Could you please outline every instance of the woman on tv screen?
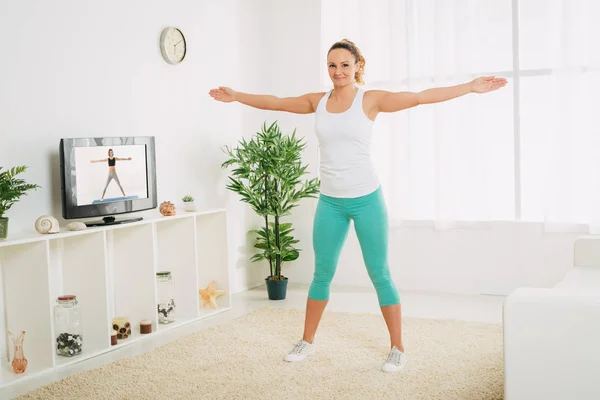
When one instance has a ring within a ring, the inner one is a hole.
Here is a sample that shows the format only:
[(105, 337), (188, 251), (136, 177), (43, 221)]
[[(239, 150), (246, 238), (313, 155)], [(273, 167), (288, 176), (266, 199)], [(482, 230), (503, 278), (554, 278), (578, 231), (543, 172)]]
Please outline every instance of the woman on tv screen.
[(115, 157), (112, 149), (108, 149), (108, 158), (103, 159), (99, 160), (91, 160), (90, 163), (104, 162), (108, 162), (108, 175), (107, 179), (102, 195), (101, 200), (104, 200), (104, 197), (109, 184), (114, 179), (123, 194), (124, 197), (127, 197), (121, 185), (118, 177), (116, 171), (116, 161), (129, 161), (133, 159), (131, 157), (125, 158), (121, 158)]

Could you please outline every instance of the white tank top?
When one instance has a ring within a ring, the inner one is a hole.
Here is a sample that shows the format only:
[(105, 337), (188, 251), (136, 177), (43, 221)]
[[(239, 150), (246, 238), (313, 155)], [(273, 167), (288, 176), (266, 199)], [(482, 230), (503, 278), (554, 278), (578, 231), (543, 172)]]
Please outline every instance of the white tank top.
[(363, 110), (362, 102), (365, 91), (359, 87), (351, 106), (347, 111), (340, 113), (331, 113), (326, 110), (326, 103), (331, 94), (331, 90), (322, 97), (315, 112), (315, 128), (319, 143), (320, 153), (320, 167), (321, 193), (328, 196), (342, 198), (351, 198), (363, 196), (374, 192), (380, 184), (371, 161), (371, 145), (373, 121), (366, 116)]

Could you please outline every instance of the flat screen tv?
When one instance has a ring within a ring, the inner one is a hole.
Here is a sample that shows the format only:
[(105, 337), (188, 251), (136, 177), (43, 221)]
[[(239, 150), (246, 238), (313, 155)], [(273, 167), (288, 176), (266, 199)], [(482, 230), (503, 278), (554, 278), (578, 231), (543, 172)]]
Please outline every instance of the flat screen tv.
[(102, 218), (91, 222), (83, 222), (88, 226), (94, 226), (125, 223), (142, 220), (141, 217), (116, 219), (117, 215), (157, 208), (155, 156), (155, 137), (90, 137), (88, 138), (63, 138), (60, 142), (60, 158), (62, 213), (64, 219)]

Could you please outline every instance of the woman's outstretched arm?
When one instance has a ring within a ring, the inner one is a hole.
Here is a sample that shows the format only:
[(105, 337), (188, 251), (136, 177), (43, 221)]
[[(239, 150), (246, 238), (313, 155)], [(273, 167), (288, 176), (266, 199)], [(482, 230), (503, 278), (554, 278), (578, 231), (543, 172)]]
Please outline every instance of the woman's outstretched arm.
[(437, 103), (450, 100), (470, 93), (485, 93), (496, 90), (505, 86), (507, 82), (505, 78), (501, 78), (490, 76), (488, 77), (480, 77), (470, 82), (454, 86), (446, 87), (438, 87), (429, 89), (419, 92), (391, 92), (379, 90), (374, 91), (376, 107), (380, 112), (394, 112), (424, 104), (428, 104)]
[(300, 114), (309, 114), (315, 111), (319, 101), (325, 93), (310, 93), (296, 97), (288, 97), (282, 98), (271, 95), (256, 94), (252, 94), (235, 91), (227, 87), (220, 86), (219, 88), (210, 90), (209, 94), (213, 99), (227, 103), (235, 101), (259, 109), (277, 111), (283, 111)]
[(105, 162), (109, 159), (106, 158), (105, 159), (95, 160), (90, 160), (91, 163), (104, 162)]

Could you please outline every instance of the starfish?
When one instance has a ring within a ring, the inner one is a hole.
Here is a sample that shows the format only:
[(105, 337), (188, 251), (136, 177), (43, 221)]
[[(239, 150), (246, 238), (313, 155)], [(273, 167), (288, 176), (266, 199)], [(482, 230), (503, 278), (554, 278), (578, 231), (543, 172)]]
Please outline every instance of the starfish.
[(201, 297), (201, 306), (205, 306), (206, 303), (210, 304), (213, 308), (217, 308), (216, 298), (220, 296), (225, 294), (227, 292), (224, 290), (216, 290), (214, 286), (216, 282), (213, 279), (206, 289), (199, 289), (199, 293)]

